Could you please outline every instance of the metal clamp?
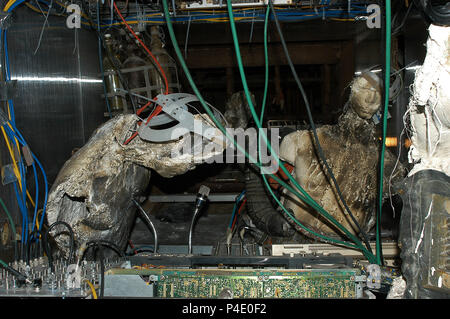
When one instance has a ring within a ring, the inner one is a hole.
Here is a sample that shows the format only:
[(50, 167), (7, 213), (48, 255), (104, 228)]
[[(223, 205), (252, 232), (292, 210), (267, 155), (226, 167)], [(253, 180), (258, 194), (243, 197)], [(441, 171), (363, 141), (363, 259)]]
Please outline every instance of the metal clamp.
[[(188, 111), (187, 104), (194, 102), (199, 101), (195, 95), (184, 93), (175, 93), (166, 95), (161, 94), (153, 101), (161, 106), (162, 110), (165, 114), (159, 115), (150, 120), (148, 124), (142, 126), (138, 129), (138, 133), (141, 138), (145, 140), (158, 143), (176, 140), (190, 132), (200, 135), (211, 141), (218, 140), (221, 142), (227, 142), (222, 134), (217, 128), (210, 125), (199, 119), (196, 119), (193, 114)], [(171, 123), (179, 122), (170, 128), (160, 129), (151, 128), (158, 126)]]

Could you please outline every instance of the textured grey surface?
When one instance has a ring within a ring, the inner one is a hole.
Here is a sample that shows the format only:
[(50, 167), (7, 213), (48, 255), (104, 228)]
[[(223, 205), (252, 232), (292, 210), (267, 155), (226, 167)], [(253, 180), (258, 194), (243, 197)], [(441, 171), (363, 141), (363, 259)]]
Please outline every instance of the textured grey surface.
[[(164, 177), (172, 177), (186, 172), (192, 169), (201, 161), (216, 155), (215, 150), (205, 147), (205, 152), (195, 156), (187, 154), (183, 154), (177, 157), (173, 157), (173, 151), (183, 147), (185, 137), (175, 142), (160, 144), (145, 142), (138, 137), (126, 145), (122, 144), (129, 132), (135, 125), (137, 119), (136, 115), (122, 115), (114, 118), (98, 128), (90, 140), (65, 163), (54, 183), (49, 196), (47, 217), (49, 224), (59, 221), (64, 221), (71, 225), (75, 234), (77, 244), (100, 239), (112, 242), (121, 248), (125, 247), (134, 218), (135, 210), (132, 199), (139, 198), (148, 186), (151, 168)], [(68, 236), (62, 235), (55, 238), (59, 246), (65, 252)], [(205, 141), (206, 146), (210, 142)]]
[[(322, 126), (317, 129), (318, 136), (328, 162), (333, 171), (344, 198), (361, 227), (367, 231), (374, 225), (374, 217), (378, 186), (377, 170), (380, 151), (373, 122), (361, 119), (351, 108), (340, 117), (338, 124), (333, 126), (327, 125)], [(334, 186), (330, 183), (323, 166), (316, 153), (311, 132), (306, 130), (292, 133), (284, 139), (280, 148), (281, 157), (294, 165), (294, 176), (299, 183), (311, 196), (318, 203), (345, 227), (355, 234), (359, 231), (339, 203)], [(334, 235), (341, 233), (336, 227), (326, 220), (317, 212), (302, 202), (293, 199), (293, 195), (286, 195), (285, 200), (286, 207), (293, 210), (296, 217), (307, 226), (319, 233)], [(401, 180), (405, 174), (403, 166), (399, 163), (391, 181), (390, 176), (397, 158), (387, 149), (385, 155), (384, 197), (387, 197), (389, 188), (387, 183)]]
[(34, 152), (41, 161), (47, 173), (50, 182), (52, 182), (65, 161), (70, 157), (73, 149), (83, 146), (97, 126), (104, 121), (103, 113), (106, 106), (101, 98), (102, 89), (97, 52), (97, 39), (94, 33), (84, 29), (77, 29), (77, 39), (74, 29), (68, 29), (64, 18), (49, 16), (49, 25), (44, 30), (39, 48), (35, 54), (44, 20), (43, 16), (31, 11), (24, 6), (15, 11), (13, 24), (8, 30), (8, 45), (12, 79), (17, 79), (17, 94), (14, 101), (17, 125)]

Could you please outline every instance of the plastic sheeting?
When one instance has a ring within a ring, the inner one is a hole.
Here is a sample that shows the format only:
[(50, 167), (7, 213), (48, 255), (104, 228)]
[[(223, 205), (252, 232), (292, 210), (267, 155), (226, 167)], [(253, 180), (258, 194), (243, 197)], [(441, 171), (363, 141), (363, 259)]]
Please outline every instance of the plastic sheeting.
[(413, 88), (413, 94), (410, 100), (409, 107), (412, 135), (411, 137), (412, 145), (409, 152), (409, 159), (410, 163), (414, 163), (414, 167), (409, 174), (410, 176), (422, 170), (429, 169), (434, 169), (450, 175), (450, 77), (450, 27), (444, 27), (432, 25), (429, 28), (429, 38), (427, 42), (427, 53), (422, 67), (417, 70)]

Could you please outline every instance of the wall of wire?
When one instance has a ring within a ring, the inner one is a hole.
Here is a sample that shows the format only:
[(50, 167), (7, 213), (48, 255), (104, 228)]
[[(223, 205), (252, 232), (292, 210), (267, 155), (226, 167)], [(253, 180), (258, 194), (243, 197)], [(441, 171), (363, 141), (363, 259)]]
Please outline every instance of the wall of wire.
[[(366, 20), (370, 14), (367, 10), (367, 5), (350, 3), (350, 5), (330, 4), (330, 1), (321, 1), (320, 4), (313, 6), (275, 6), (279, 20), (283, 22), (296, 22), (312, 20), (349, 21), (359, 21)], [(229, 17), (226, 8), (222, 9), (208, 9), (188, 10), (178, 9), (171, 11), (173, 23), (178, 24), (182, 24), (194, 22), (201, 23), (214, 23), (229, 22)], [(122, 8), (120, 10), (126, 14), (125, 20), (129, 25), (150, 24), (165, 24), (165, 19), (160, 10), (143, 5), (134, 5), (132, 9)], [(82, 3), (81, 24), (86, 27), (90, 26), (97, 28), (99, 24), (101, 29), (109, 28), (115, 26), (124, 25), (123, 21), (117, 18), (114, 14), (110, 14), (108, 3), (101, 7), (100, 21), (94, 21), (91, 17), (96, 17), (96, 8)], [(64, 16), (68, 16), (67, 5), (58, 1), (33, 0), (25, 3), (28, 8), (38, 13)], [(264, 22), (265, 16), (265, 11), (264, 7), (239, 7), (234, 9), (234, 21), (239, 22)], [(274, 20), (272, 15), (269, 20)]]

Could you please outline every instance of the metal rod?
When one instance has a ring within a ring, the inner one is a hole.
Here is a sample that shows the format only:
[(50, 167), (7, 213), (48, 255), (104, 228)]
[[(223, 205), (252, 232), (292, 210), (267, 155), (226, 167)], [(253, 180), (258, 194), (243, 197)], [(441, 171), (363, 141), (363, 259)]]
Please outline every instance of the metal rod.
[(196, 207), (193, 217), (191, 221), (191, 223), (189, 231), (189, 236), (188, 249), (188, 253), (191, 254), (192, 252), (192, 235), (196, 218), (199, 212), (200, 212), (200, 208), (198, 207)]
[(156, 229), (150, 218), (146, 212), (138, 202), (134, 199), (132, 199), (134, 203), (138, 208), (139, 211), (144, 218), (150, 226), (154, 235), (154, 252), (155, 254), (158, 250), (158, 237)]

